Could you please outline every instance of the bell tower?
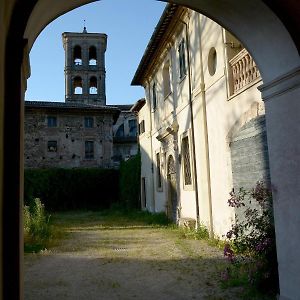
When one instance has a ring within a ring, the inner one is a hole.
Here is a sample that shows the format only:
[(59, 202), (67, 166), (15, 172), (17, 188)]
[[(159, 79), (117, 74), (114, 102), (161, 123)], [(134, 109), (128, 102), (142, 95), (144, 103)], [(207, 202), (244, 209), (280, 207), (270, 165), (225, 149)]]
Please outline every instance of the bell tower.
[(92, 104), (97, 105), (106, 105), (105, 78), (106, 74), (105, 67), (105, 54), (107, 43), (107, 35), (102, 33), (88, 33), (85, 26), (82, 33), (63, 32), (62, 36), (65, 53), (65, 102)]

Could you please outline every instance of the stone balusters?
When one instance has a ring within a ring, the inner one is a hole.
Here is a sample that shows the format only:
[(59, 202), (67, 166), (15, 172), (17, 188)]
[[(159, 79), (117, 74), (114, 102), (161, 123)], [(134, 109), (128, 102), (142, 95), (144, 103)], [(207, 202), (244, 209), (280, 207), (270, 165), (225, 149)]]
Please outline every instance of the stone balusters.
[(253, 59), (250, 55), (246, 49), (243, 49), (235, 56), (229, 61), (229, 63), (232, 73), (233, 94), (237, 93), (237, 92), (251, 83), (257, 79), (260, 78), (260, 74), (258, 69)]

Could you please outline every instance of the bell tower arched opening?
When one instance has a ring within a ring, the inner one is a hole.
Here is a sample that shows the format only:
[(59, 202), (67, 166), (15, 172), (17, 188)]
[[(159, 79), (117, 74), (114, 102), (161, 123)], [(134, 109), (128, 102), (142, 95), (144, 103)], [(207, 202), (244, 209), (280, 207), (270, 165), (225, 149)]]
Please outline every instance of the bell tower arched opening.
[(73, 57), (74, 65), (79, 66), (83, 65), (82, 64), (82, 54), (81, 47), (77, 45), (77, 46), (74, 47), (73, 53)]
[(91, 46), (89, 49), (89, 65), (92, 66), (96, 66), (97, 64), (97, 51), (95, 46)]

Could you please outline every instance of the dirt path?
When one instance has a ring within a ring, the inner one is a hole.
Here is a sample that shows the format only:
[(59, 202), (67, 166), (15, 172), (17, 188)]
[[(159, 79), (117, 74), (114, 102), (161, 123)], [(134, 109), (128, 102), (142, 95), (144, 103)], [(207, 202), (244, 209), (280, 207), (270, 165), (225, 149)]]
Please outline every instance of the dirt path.
[(146, 226), (127, 226), (123, 227), (113, 226), (101, 226), (95, 222), (88, 224), (69, 226), (65, 229), (70, 232), (67, 239), (63, 240), (58, 247), (52, 249), (39, 254), (25, 254), (25, 300), (82, 299), (88, 300), (99, 299), (113, 300), (118, 299), (158, 300), (171, 299), (209, 299), (213, 300), (230, 299), (239, 299), (237, 290), (223, 290), (219, 288), (220, 266), (223, 262), (222, 253), (218, 250), (208, 246), (206, 242), (182, 239), (170, 229), (158, 228), (153, 228)]

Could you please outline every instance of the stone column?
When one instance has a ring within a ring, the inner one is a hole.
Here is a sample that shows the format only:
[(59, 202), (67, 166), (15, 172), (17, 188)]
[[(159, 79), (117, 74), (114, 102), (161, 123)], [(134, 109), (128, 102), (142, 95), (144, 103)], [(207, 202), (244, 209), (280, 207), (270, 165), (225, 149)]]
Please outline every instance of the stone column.
[(272, 187), (274, 206), (274, 211), (278, 264), (280, 284), (280, 299), (285, 300), (289, 299), (294, 300), (299, 299), (300, 295), (299, 289), (300, 283), (300, 261), (299, 257), (300, 249), (300, 143), (300, 66), (298, 68), (260, 87), (265, 104), (266, 112), (266, 121), (270, 164), (270, 168)]

